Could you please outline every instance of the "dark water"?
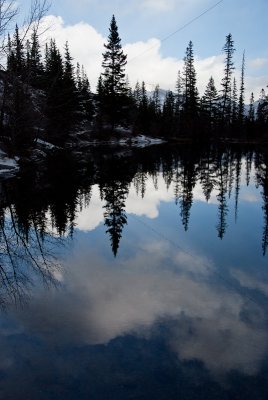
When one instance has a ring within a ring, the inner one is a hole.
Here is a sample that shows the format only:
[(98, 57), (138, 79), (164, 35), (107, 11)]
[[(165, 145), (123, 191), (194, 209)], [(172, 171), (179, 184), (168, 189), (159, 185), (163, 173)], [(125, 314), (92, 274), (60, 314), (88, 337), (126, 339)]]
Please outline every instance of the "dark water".
[(244, 148), (205, 148), (158, 146), (145, 149), (122, 150), (114, 149), (96, 149), (86, 156), (80, 155), (56, 154), (40, 165), (23, 167), (19, 178), (1, 183), (0, 254), (0, 399), (6, 399), (168, 399), (214, 399), (268, 399), (268, 258), (266, 254), (268, 239), (268, 154), (264, 149)]

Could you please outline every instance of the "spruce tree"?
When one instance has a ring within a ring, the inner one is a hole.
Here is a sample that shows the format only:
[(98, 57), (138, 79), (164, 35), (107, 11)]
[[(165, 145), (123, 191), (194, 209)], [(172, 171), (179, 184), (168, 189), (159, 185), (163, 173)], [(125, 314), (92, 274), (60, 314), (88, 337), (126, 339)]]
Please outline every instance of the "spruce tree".
[(36, 29), (34, 29), (31, 36), (30, 47), (30, 51), (28, 63), (29, 63), (28, 70), (29, 68), (29, 80), (31, 84), (32, 85), (36, 87), (42, 87), (43, 85), (44, 70), (42, 62), (40, 45), (39, 42), (38, 34)]
[(255, 114), (254, 99), (254, 95), (252, 91), (250, 99), (250, 105), (248, 115), (248, 119), (250, 122), (254, 122), (255, 118)]
[(82, 109), (83, 116), (86, 121), (91, 122), (92, 122), (93, 117), (94, 113), (93, 94), (92, 96), (89, 80), (83, 66), (82, 65), (81, 72), (81, 82), (79, 82), (78, 90), (79, 92)]
[(153, 93), (152, 100), (152, 105), (153, 111), (157, 119), (161, 114), (161, 105), (159, 89), (160, 89), (159, 85), (156, 85), (156, 86)]
[(228, 124), (230, 123), (231, 115), (231, 103), (232, 103), (231, 99), (232, 95), (231, 90), (232, 76), (234, 68), (233, 58), (233, 54), (235, 50), (234, 46), (234, 42), (230, 33), (226, 37), (226, 41), (223, 50), (225, 54), (225, 61), (224, 76), (221, 83), (222, 87), (222, 121)]
[(175, 111), (175, 97), (172, 91), (167, 91), (163, 106), (162, 118), (163, 130), (162, 128), (163, 134), (165, 134), (171, 136), (174, 134)]
[(113, 16), (110, 24), (108, 42), (104, 46), (106, 50), (103, 54), (103, 59), (102, 66), (105, 70), (102, 74), (104, 91), (103, 92), (103, 104), (105, 113), (107, 118), (107, 122), (111, 124), (111, 129), (114, 130), (116, 124), (124, 123), (125, 118), (124, 111), (124, 104), (126, 101), (127, 93), (127, 89), (125, 72), (125, 68), (127, 61), (127, 57), (123, 52), (116, 21), (114, 15)]
[(8, 60), (7, 64), (9, 73), (10, 73), (15, 77), (21, 78), (21, 79), (25, 77), (26, 62), (23, 43), (20, 37), (18, 26), (16, 24), (15, 31), (12, 42), (10, 39), (10, 37), (8, 37)]
[(184, 60), (184, 74), (185, 96), (185, 102), (184, 106), (186, 113), (193, 116), (197, 113), (198, 107), (198, 94), (196, 84), (196, 73), (194, 64), (193, 44), (191, 40), (186, 50), (186, 54)]
[(244, 101), (245, 83), (244, 85), (245, 67), (245, 52), (244, 50), (243, 54), (241, 70), (241, 75), (240, 88), (239, 103), (238, 112), (238, 116), (240, 123), (242, 123), (244, 119), (244, 110), (245, 108)]
[(139, 108), (140, 105), (142, 100), (142, 94), (141, 87), (139, 82), (137, 82), (134, 89), (133, 93), (133, 97), (135, 102), (136, 107)]
[(65, 46), (64, 63), (62, 82), (63, 86), (62, 100), (63, 104), (63, 109), (64, 125), (70, 129), (74, 125), (76, 114), (78, 107), (78, 95), (76, 87), (74, 72), (74, 67), (72, 62), (73, 60), (70, 54), (68, 43), (66, 42)]
[(211, 125), (216, 122), (218, 110), (218, 94), (213, 77), (211, 76), (205, 90), (204, 95), (202, 99), (202, 110), (205, 115), (208, 119)]
[(238, 116), (238, 104), (237, 87), (236, 80), (234, 77), (233, 81), (232, 94), (232, 121), (233, 125), (237, 120)]
[(180, 70), (179, 69), (178, 73), (176, 85), (176, 114), (180, 114), (182, 107), (183, 102), (184, 104), (184, 99), (185, 95), (184, 90), (184, 80)]
[(44, 82), (46, 93), (46, 102), (45, 113), (47, 124), (47, 130), (48, 140), (58, 145), (64, 144), (68, 135), (64, 128), (65, 123), (63, 113), (64, 115), (64, 87), (63, 83), (64, 69), (64, 64), (60, 53), (56, 45), (55, 40), (51, 40), (48, 46), (46, 44), (45, 63), (45, 78)]

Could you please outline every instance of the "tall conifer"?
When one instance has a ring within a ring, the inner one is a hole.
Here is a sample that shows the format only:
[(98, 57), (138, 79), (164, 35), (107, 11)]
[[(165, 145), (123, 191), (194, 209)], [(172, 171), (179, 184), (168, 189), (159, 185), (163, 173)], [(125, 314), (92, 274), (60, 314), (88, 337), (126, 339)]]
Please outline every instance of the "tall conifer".
[(123, 112), (124, 106), (124, 102), (126, 99), (127, 89), (125, 71), (125, 67), (127, 62), (127, 58), (122, 49), (121, 40), (119, 36), (117, 24), (113, 14), (109, 30), (108, 42), (104, 46), (106, 50), (103, 54), (103, 59), (102, 66), (105, 70), (102, 74), (103, 80), (104, 94), (103, 98), (105, 111), (106, 116), (113, 130), (116, 124), (123, 122), (124, 118)]

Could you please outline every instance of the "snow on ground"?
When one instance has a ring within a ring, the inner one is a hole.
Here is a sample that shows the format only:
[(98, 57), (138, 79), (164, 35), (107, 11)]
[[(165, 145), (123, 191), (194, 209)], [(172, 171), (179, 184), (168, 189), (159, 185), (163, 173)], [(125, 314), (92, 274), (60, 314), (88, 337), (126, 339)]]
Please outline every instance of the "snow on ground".
[(7, 157), (6, 153), (1, 150), (0, 151), (0, 178), (5, 178), (13, 176), (18, 172), (19, 168), (18, 164), (16, 159), (14, 159)]
[(50, 150), (56, 148), (56, 146), (48, 142), (44, 141), (40, 139), (37, 139), (37, 144), (41, 146), (39, 147), (43, 147), (42, 148)]

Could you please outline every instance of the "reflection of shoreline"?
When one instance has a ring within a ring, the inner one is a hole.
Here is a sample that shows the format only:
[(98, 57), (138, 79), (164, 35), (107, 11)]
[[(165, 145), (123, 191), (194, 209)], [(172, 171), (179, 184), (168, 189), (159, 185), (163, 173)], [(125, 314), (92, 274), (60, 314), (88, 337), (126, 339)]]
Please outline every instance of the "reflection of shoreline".
[(132, 155), (127, 154), (120, 156), (116, 153), (111, 153), (111, 149), (93, 149), (89, 155), (80, 160), (67, 153), (52, 155), (40, 169), (33, 170), (31, 166), (26, 174), (22, 172), (20, 178), (6, 185), (8, 196), (18, 216), (20, 226), (27, 231), (28, 220), (35, 216), (40, 222), (41, 230), (50, 223), (54, 231), (61, 236), (71, 234), (75, 226), (84, 232), (94, 229), (103, 222), (106, 226), (106, 231), (110, 238), (112, 249), (116, 253), (120, 245), (120, 239), (123, 234), (127, 213), (154, 218), (158, 216), (160, 203), (173, 201), (178, 206), (182, 225), (186, 232), (191, 226), (191, 213), (194, 202), (200, 201), (218, 206), (217, 236), (222, 239), (228, 229), (226, 221), (231, 211), (235, 208), (235, 219), (239, 217), (238, 212), (239, 202), (244, 201), (255, 202), (259, 200), (260, 188), (248, 190), (249, 183), (255, 181), (263, 188), (262, 195), (263, 199), (264, 223), (262, 247), (264, 255), (268, 244), (267, 226), (268, 214), (267, 177), (267, 155), (263, 153), (255, 153), (251, 150), (243, 150), (235, 146), (231, 148), (198, 148), (191, 146), (171, 147), (165, 144), (151, 149), (134, 149)]
[[(25, 295), (32, 296), (26, 307), (8, 307), (8, 313), (1, 313), (0, 330), (0, 393), (5, 398), (40, 398), (64, 397), (87, 399), (93, 394), (93, 399), (110, 399), (147, 398), (215, 400), (251, 397), (266, 400), (268, 338), (266, 309), (268, 289), (265, 259), (259, 250), (261, 220), (256, 221), (256, 215), (262, 218), (261, 201), (265, 204), (267, 163), (263, 154), (217, 150), (203, 153), (194, 149), (174, 149), (164, 148), (137, 154), (135, 158), (118, 159), (111, 154), (108, 162), (103, 154), (94, 154), (88, 163), (66, 158), (55, 160), (41, 170), (4, 185), (1, 198), (2, 211), (1, 226), (15, 257), (13, 266), (4, 260), (1, 264), (10, 279), (16, 275), (13, 287), (23, 288), (22, 296), (17, 295), (16, 302), (23, 301)], [(218, 240), (215, 219), (229, 225), (224, 241)], [(73, 235), (72, 252), (61, 252), (61, 246)], [(53, 256), (62, 253), (62, 268)], [(118, 251), (118, 258), (114, 258), (108, 243), (110, 239), (114, 254)], [(7, 306), (16, 301), (6, 297)], [(42, 255), (48, 262), (43, 268)], [(257, 178), (259, 187), (246, 186), (255, 184)], [(223, 213), (219, 219), (219, 204)]]

